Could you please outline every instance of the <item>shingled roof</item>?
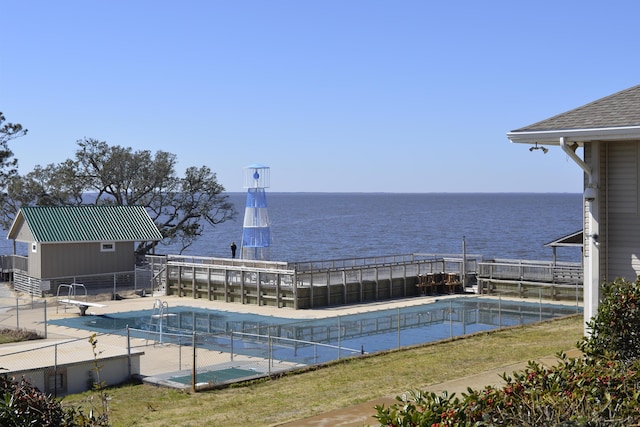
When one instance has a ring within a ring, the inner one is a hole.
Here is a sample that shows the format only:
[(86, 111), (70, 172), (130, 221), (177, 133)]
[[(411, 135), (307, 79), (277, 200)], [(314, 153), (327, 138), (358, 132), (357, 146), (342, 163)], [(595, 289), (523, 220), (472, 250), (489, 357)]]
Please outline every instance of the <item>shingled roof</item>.
[(631, 126), (640, 126), (640, 84), (597, 100), (569, 111), (516, 130), (513, 132), (528, 131), (538, 131), (568, 129), (586, 129)]
[(8, 233), (8, 239), (17, 239), (21, 227), (26, 223), (35, 241), (42, 243), (99, 242), (111, 241), (115, 242), (142, 241), (160, 241), (163, 237), (143, 206), (102, 206), (87, 205), (81, 206), (23, 207), (16, 217)]
[(560, 137), (564, 137), (568, 141), (582, 142), (599, 140), (606, 141), (640, 139), (640, 84), (589, 103), (585, 105), (524, 127), (511, 131), (507, 135), (512, 142), (557, 144)]

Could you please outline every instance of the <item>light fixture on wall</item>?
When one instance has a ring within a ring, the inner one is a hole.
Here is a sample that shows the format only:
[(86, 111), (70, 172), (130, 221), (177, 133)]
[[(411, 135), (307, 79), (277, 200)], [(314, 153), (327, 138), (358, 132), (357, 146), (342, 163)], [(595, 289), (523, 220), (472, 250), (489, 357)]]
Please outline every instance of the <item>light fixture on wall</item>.
[(547, 148), (543, 146), (538, 146), (538, 143), (536, 143), (534, 147), (530, 147), (529, 150), (531, 152), (535, 150), (542, 150), (545, 155), (548, 151), (548, 148)]
[(597, 191), (595, 187), (590, 186), (585, 188), (583, 195), (584, 199), (589, 202), (592, 202), (596, 199), (597, 195)]

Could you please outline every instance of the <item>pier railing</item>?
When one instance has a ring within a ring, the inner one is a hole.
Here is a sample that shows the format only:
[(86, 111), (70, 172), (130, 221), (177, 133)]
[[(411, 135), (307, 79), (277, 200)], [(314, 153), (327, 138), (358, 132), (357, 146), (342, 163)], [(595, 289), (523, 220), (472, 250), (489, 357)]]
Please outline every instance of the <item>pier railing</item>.
[(424, 288), (421, 280), (434, 273), (446, 273), (445, 277), (454, 277), (455, 289), (483, 294), (498, 293), (525, 296), (540, 288), (546, 297), (553, 299), (582, 298), (583, 269), (580, 263), (500, 259), (485, 259), (479, 254), (444, 254), (416, 253), (407, 254), (314, 261), (286, 262), (175, 255), (148, 255), (135, 271), (68, 278), (52, 278), (44, 281), (31, 278), (27, 273), (27, 258), (14, 255), (0, 258), (2, 271), (11, 271), (15, 289), (33, 295), (55, 289), (58, 283), (83, 283), (98, 291), (118, 293), (124, 290), (146, 290), (160, 293), (248, 304), (273, 305), (280, 307), (311, 308), (324, 306), (367, 302), (422, 295)]
[(582, 299), (583, 285), (583, 266), (579, 263), (534, 261), (524, 260), (495, 259), (485, 261), (478, 264), (477, 283), (477, 294), (489, 294), (493, 293), (510, 294), (520, 297), (526, 297), (532, 295), (542, 295), (546, 298), (553, 299)]
[(151, 271), (152, 288), (155, 293), (246, 304), (273, 305), (279, 307), (308, 308), (383, 300), (421, 295), (422, 291), (417, 285), (420, 276), (435, 272), (447, 272), (455, 275), (458, 289), (463, 290), (467, 273), (473, 277), (481, 257), (473, 255), (466, 256), (456, 255), (447, 256), (431, 254), (406, 254), (398, 255), (301, 262), (295, 263), (187, 256), (148, 256), (146, 264)]
[[(409, 254), (367, 257), (339, 259), (316, 261), (306, 261), (289, 263), (289, 268), (301, 272), (337, 270), (360, 268), (366, 268), (395, 265), (441, 262), (445, 260), (454, 260), (457, 262), (462, 262), (463, 255), (459, 254), (438, 254), (416, 253), (414, 254)], [(477, 261), (482, 260), (482, 255), (471, 254), (466, 255), (467, 261), (467, 271), (476, 272)]]

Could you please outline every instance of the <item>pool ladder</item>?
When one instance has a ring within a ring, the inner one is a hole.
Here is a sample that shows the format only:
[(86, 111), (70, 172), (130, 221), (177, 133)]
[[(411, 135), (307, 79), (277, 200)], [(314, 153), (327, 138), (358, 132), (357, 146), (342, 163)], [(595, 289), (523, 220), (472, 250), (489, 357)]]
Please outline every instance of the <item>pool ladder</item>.
[(153, 340), (162, 344), (163, 323), (165, 318), (169, 317), (169, 309), (168, 302), (155, 299), (150, 320), (150, 327), (149, 332), (147, 335), (147, 343), (148, 345), (149, 335), (152, 331), (151, 332), (151, 328), (155, 326), (155, 332), (159, 333), (159, 339)]

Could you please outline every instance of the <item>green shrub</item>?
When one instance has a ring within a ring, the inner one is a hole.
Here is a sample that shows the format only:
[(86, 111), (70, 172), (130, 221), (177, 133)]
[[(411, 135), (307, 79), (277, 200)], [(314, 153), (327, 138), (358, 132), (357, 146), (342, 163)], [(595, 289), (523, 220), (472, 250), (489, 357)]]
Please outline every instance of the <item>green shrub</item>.
[(4, 375), (0, 377), (0, 389), (2, 393), (2, 398), (0, 401), (0, 425), (7, 426), (39, 425), (40, 426), (57, 426), (62, 425), (65, 417), (64, 411), (58, 402), (40, 392), (25, 379), (17, 380)]
[(612, 358), (626, 362), (640, 359), (640, 277), (633, 283), (620, 278), (603, 286), (601, 299), (596, 316), (586, 324), (590, 331), (589, 336), (585, 337), (579, 346), (584, 353), (591, 356)]
[[(24, 377), (18, 380), (5, 374), (0, 376), (0, 426), (13, 426), (18, 427), (27, 426), (50, 427), (109, 427), (108, 402), (109, 398), (104, 389), (104, 383), (99, 380), (101, 366), (98, 359), (97, 342), (96, 333), (88, 338), (94, 354), (94, 366), (91, 379), (93, 388), (99, 395), (102, 406), (101, 411), (95, 411), (91, 407), (89, 415), (85, 415), (81, 409), (73, 407), (63, 407), (60, 401), (41, 392)], [(98, 380), (92, 379), (94, 374)]]
[(636, 425), (640, 417), (640, 393), (635, 389), (640, 379), (639, 365), (629, 366), (618, 361), (590, 358), (568, 358), (561, 353), (559, 364), (549, 368), (531, 361), (526, 369), (512, 376), (502, 375), (506, 385), (499, 387), (487, 387), (482, 390), (470, 389), (459, 398), (454, 395), (416, 392), (396, 399), (400, 402), (389, 407), (376, 406), (376, 418), (381, 426), (395, 427), (422, 426), (502, 426), (506, 425), (529, 426), (623, 426)]
[(73, 408), (64, 408), (61, 403), (50, 395), (43, 394), (25, 378), (18, 380), (3, 374), (0, 378), (0, 425), (20, 427), (25, 426), (52, 427), (108, 427), (108, 421), (99, 417), (87, 416), (80, 410)]
[(501, 387), (487, 387), (482, 390), (469, 389), (460, 398), (454, 395), (417, 392), (410, 392), (408, 396), (397, 397), (398, 402), (388, 407), (376, 406), (376, 418), (381, 426), (395, 427), (442, 426), (501, 426), (506, 425), (529, 426), (621, 426), (640, 425), (640, 392), (637, 386), (640, 381), (640, 278), (633, 284), (621, 279), (605, 285), (597, 314), (588, 324), (592, 334), (577, 344), (584, 356), (577, 358), (568, 358), (562, 353), (557, 364), (549, 368), (531, 361), (524, 371), (502, 376), (506, 384)]

